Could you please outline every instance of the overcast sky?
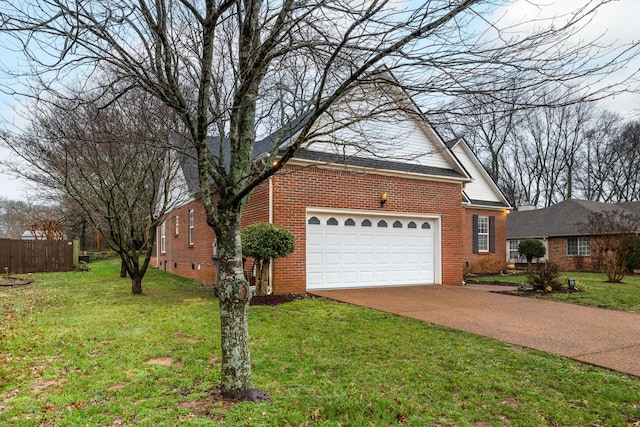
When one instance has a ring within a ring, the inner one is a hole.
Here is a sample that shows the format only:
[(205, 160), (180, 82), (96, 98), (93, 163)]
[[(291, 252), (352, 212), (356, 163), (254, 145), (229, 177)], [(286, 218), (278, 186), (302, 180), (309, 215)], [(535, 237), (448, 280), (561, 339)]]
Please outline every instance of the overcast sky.
[[(603, 40), (610, 43), (629, 42), (639, 37), (636, 20), (640, 13), (640, 0), (619, 0), (606, 5), (599, 10), (595, 18), (583, 32), (582, 36), (585, 41), (604, 34)], [(505, 10), (498, 11), (496, 15), (501, 17), (507, 22), (520, 22), (524, 20), (530, 22), (540, 16), (541, 11), (528, 0), (518, 0)], [(622, 94), (600, 102), (601, 107), (617, 112), (624, 115), (637, 117), (638, 111), (633, 112), (640, 107), (640, 95), (634, 94)], [(33, 194), (33, 190), (28, 185), (5, 173), (0, 165), (0, 197), (16, 199), (22, 199)], [(553, 6), (544, 9), (545, 15), (560, 15), (584, 4), (586, 0), (539, 0), (538, 3)], [(20, 120), (12, 110), (18, 101), (0, 93), (0, 115), (4, 120), (13, 121)], [(16, 54), (0, 48), (0, 65), (14, 67), (19, 60)], [(0, 146), (0, 160), (11, 159), (11, 153)], [(632, 66), (638, 69), (640, 64), (640, 59)]]

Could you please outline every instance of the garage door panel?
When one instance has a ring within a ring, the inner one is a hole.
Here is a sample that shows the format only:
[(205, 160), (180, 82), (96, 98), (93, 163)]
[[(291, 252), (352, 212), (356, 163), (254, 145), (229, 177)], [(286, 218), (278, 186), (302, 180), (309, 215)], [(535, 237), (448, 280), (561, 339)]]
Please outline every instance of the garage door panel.
[[(307, 223), (307, 289), (346, 288), (434, 283), (434, 228), (438, 223), (434, 220), (429, 220), (432, 228), (428, 230), (420, 228), (425, 220), (400, 218), (359, 215), (340, 215), (332, 214), (320, 215), (316, 213), (311, 216), (319, 218), (320, 225), (315, 220)], [(414, 228), (409, 226), (412, 222), (418, 226)]]
[(326, 253), (324, 259), (327, 266), (340, 266), (342, 265), (341, 260), (341, 255), (334, 252), (332, 253)]
[(375, 253), (373, 252), (360, 252), (359, 255), (359, 263), (364, 266), (371, 266), (375, 265)]
[(375, 241), (375, 236), (372, 234), (362, 234), (358, 236), (358, 241), (360, 246), (365, 247), (374, 247), (376, 242)]
[(392, 264), (405, 266), (407, 263), (407, 255), (403, 252), (401, 253), (397, 252), (393, 252), (390, 257), (391, 261)]
[[(376, 248), (380, 249), (384, 248), (388, 248), (388, 247), (390, 243), (390, 237), (391, 236), (379, 234), (375, 236), (375, 242)], [(381, 232), (385, 232), (388, 230), (382, 229), (383, 230), (378, 229)]]
[(324, 242), (325, 246), (330, 247), (339, 248), (341, 244), (341, 237), (339, 233), (333, 232), (327, 232), (324, 236)]
[(342, 242), (343, 246), (354, 246), (354, 247), (358, 245), (358, 235), (354, 233), (350, 233), (348, 234), (342, 234)]

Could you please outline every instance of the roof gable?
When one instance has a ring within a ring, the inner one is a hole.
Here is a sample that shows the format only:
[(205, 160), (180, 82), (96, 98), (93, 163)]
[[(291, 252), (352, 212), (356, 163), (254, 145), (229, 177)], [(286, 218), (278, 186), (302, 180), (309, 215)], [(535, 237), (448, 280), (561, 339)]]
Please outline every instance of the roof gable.
[(473, 152), (463, 139), (459, 139), (447, 142), (446, 144), (465, 170), (472, 180), (465, 184), (464, 192), (469, 204), (479, 206), (511, 208), (505, 197), (480, 162)]
[(318, 120), (312, 132), (312, 136), (302, 149), (329, 154), (347, 158), (355, 158), (393, 162), (398, 162), (440, 170), (454, 171), (457, 176), (468, 179), (464, 170), (439, 136), (429, 124), (408, 95), (390, 77), (355, 87), (349, 94)]

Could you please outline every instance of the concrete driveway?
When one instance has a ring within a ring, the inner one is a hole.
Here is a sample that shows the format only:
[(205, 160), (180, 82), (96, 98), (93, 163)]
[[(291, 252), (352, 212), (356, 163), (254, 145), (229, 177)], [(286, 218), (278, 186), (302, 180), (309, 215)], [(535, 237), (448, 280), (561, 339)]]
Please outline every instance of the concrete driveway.
[(590, 364), (640, 376), (640, 314), (580, 306), (579, 305), (505, 295), (488, 292), (492, 287), (481, 285), (469, 285), (464, 287), (433, 285), (422, 286), (375, 288), (346, 290), (316, 291), (312, 294), (335, 300), (379, 310), (485, 336), (525, 347), (557, 354)]

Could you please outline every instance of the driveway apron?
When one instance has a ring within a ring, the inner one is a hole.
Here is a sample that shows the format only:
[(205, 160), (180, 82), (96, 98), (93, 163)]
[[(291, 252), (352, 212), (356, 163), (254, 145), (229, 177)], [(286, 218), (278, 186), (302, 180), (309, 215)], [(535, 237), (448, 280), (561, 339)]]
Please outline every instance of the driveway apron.
[(493, 288), (483, 285), (470, 285), (465, 287), (432, 285), (420, 286), (314, 291), (313, 294), (334, 300), (379, 310), (485, 336), (513, 344), (556, 354), (590, 364), (640, 376), (640, 314), (581, 306), (572, 304), (506, 295), (489, 292)]

